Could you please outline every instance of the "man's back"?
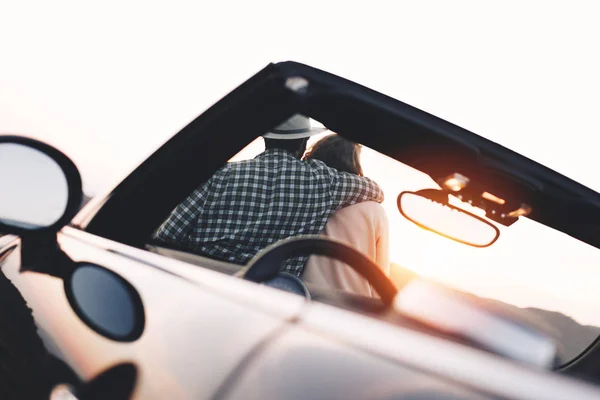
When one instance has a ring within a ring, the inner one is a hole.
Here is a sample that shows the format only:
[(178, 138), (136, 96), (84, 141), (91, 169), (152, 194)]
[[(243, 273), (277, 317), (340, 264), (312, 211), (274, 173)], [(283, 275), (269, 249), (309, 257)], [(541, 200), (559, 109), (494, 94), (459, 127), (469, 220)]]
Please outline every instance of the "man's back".
[[(183, 246), (210, 257), (244, 265), (260, 250), (277, 241), (288, 237), (306, 234), (316, 234), (322, 231), (329, 217), (339, 208), (367, 200), (383, 201), (383, 194), (380, 188), (371, 180), (335, 170), (316, 160), (301, 161), (285, 150), (271, 148), (254, 159), (227, 164), (176, 208), (155, 234), (155, 238)], [(306, 259), (298, 258), (287, 263), (285, 270), (299, 275)]]

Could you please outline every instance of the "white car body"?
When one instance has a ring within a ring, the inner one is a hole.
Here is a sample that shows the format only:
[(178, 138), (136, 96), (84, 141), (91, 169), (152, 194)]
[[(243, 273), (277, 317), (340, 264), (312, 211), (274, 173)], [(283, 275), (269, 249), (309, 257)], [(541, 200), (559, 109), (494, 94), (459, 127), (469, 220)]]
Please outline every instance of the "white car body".
[[(88, 380), (107, 368), (121, 362), (133, 362), (140, 373), (132, 396), (136, 399), (279, 399), (342, 399), (357, 398), (380, 399), (479, 399), (483, 398), (581, 400), (600, 398), (600, 389), (591, 383), (489, 351), (466, 341), (457, 340), (434, 328), (411, 323), (394, 307), (389, 307), (380, 315), (372, 316), (322, 303), (197, 265), (155, 253), (90, 232), (87, 217), (99, 219), (112, 211), (96, 214), (115, 192), (84, 207), (72, 226), (62, 227), (56, 235), (59, 248), (72, 262), (93, 264), (112, 271), (130, 284), (141, 296), (145, 322), (141, 336), (130, 341), (114, 341), (90, 328), (75, 312), (68, 300), (63, 279), (50, 274), (21, 269), (21, 239), (12, 235), (0, 236), (0, 267), (28, 303), (47, 349), (64, 361), (83, 379)], [(296, 64), (285, 64), (281, 78), (274, 67), (268, 67), (234, 93), (245, 101), (257, 93), (259, 98), (268, 97), (277, 87), (276, 99), (291, 99), (290, 104), (302, 103), (309, 80), (299, 89), (280, 86), (290, 72), (302, 71), (317, 78), (324, 73)], [(389, 99), (377, 98), (360, 87), (355, 97), (366, 103), (380, 101), (383, 109)], [(326, 75), (319, 84), (331, 82), (334, 89), (345, 85)], [(186, 135), (182, 136), (167, 146), (184, 148)], [(212, 122), (224, 115), (212, 109)], [(236, 98), (232, 96), (223, 102), (230, 105)], [(125, 229), (137, 226), (124, 224), (116, 227)], [(101, 232), (107, 227), (93, 227)]]
[[(519, 364), (487, 352), (323, 304), (306, 302), (300, 297), (120, 244), (69, 227), (59, 234), (59, 244), (74, 260), (96, 263), (114, 271), (133, 284), (143, 298), (147, 324), (141, 339), (131, 343), (117, 343), (102, 337), (83, 324), (68, 305), (61, 279), (32, 272), (19, 273), (15, 269), (3, 268), (5, 274), (21, 292), (34, 312), (34, 316), (47, 345), (55, 354), (64, 359), (84, 378), (88, 379), (112, 364), (127, 360), (135, 362), (141, 370), (134, 398), (144, 399), (253, 398), (398, 398), (432, 398), (444, 395), (448, 398), (485, 398), (491, 397), (526, 399), (597, 399), (600, 393), (596, 387), (547, 371)], [(17, 239), (9, 236), (3, 238), (0, 247), (5, 247)]]

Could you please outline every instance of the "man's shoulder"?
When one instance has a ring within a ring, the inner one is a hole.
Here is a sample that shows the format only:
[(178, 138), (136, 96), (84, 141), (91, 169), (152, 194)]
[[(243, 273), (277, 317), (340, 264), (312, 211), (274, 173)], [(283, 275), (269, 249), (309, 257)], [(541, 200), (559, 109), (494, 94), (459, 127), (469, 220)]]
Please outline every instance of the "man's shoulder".
[(325, 168), (329, 169), (330, 167), (327, 166), (323, 161), (315, 159), (311, 159), (309, 160), (302, 160), (302, 162), (303, 164), (313, 168)]
[(323, 162), (319, 160), (303, 160), (293, 157), (280, 157), (277, 155), (266, 154), (263, 156), (252, 159), (230, 162), (218, 171), (221, 175), (227, 175), (231, 174), (236, 175), (249, 173), (255, 170), (271, 170), (286, 173), (308, 173), (317, 174), (321, 176), (332, 176), (341, 173), (336, 170), (328, 166)]
[(228, 162), (216, 172), (222, 175), (226, 175), (239, 172), (248, 170), (257, 169), (261, 167), (261, 166), (265, 164), (264, 160), (259, 159), (255, 158), (256, 159), (251, 159)]
[(310, 159), (312, 160), (305, 160), (301, 161), (304, 166), (308, 169), (310, 169), (314, 171), (318, 171), (322, 173), (327, 173), (325, 174), (332, 175), (339, 174), (340, 172), (335, 169), (328, 166), (322, 161), (314, 159)]

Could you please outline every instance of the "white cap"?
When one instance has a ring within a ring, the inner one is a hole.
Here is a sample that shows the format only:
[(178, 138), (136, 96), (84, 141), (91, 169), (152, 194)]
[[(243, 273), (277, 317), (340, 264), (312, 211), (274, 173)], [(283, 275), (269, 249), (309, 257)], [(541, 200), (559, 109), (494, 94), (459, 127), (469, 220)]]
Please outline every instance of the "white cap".
[(296, 114), (269, 132), (263, 135), (263, 138), (289, 140), (306, 138), (327, 131), (327, 128), (321, 127), (312, 127), (309, 118), (299, 114)]

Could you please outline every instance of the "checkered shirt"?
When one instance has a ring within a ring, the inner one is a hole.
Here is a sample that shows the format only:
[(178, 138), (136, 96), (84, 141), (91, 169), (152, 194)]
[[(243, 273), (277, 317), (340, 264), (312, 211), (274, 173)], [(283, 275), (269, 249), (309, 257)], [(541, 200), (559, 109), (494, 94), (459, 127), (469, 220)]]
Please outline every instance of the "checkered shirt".
[[(382, 202), (384, 197), (381, 188), (372, 180), (352, 174), (338, 171), (317, 160), (301, 161), (285, 150), (269, 149), (251, 160), (228, 163), (175, 208), (167, 219), (156, 232), (154, 237), (163, 242), (172, 243), (209, 257), (238, 264), (245, 264), (263, 248), (282, 239), (298, 235), (315, 234), (322, 232), (330, 216), (340, 208), (369, 200)], [(282, 270), (301, 276), (307, 257), (298, 257), (286, 261)]]

